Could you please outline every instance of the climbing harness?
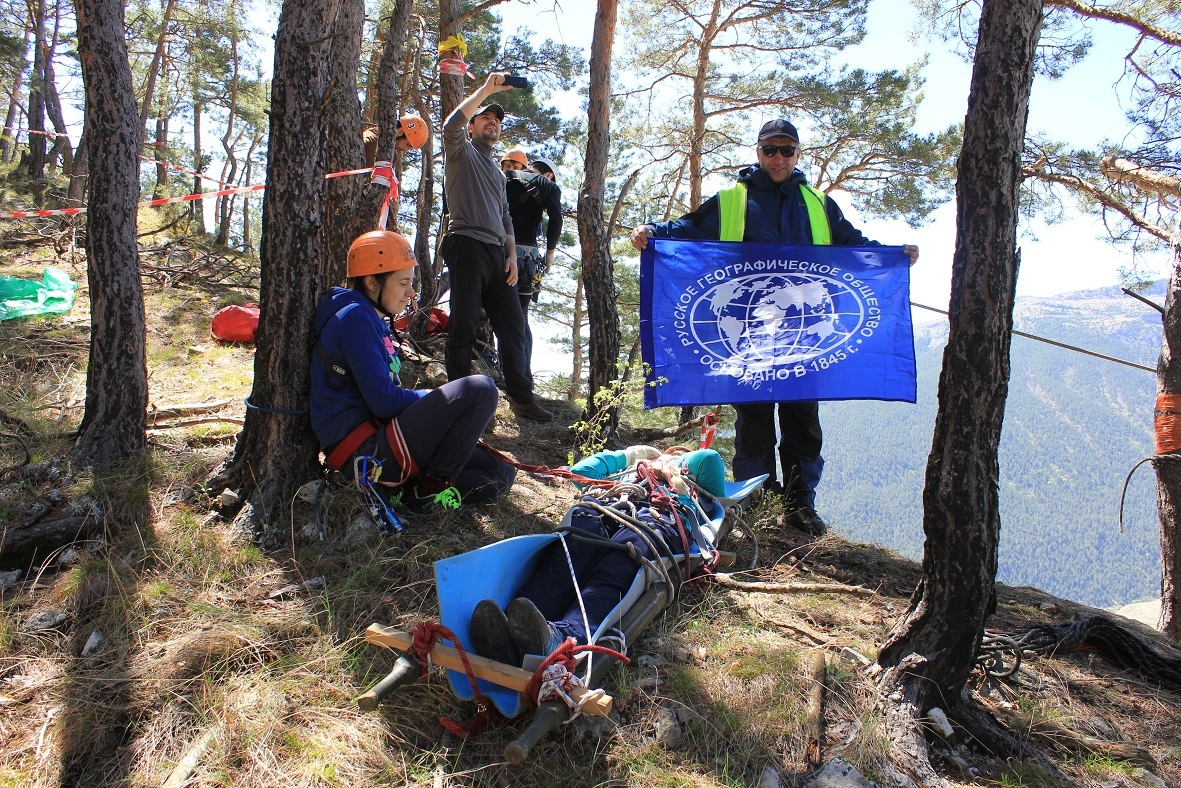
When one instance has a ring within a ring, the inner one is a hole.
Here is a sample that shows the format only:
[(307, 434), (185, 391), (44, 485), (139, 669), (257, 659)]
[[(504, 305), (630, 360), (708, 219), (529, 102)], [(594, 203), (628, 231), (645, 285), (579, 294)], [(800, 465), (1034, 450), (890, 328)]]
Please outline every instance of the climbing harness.
[(362, 495), (369, 515), (382, 535), (386, 536), (404, 531), (402, 525), (387, 502), (378, 491), (376, 485), (379, 484), (383, 466), (379, 460), (370, 456), (358, 455), (353, 461), (354, 484)]

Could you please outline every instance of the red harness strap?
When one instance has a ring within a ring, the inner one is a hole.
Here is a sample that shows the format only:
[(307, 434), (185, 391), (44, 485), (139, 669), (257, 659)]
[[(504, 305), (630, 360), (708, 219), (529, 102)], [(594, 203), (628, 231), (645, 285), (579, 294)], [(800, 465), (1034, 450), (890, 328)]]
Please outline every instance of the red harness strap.
[(340, 471), (347, 461), (362, 444), (376, 433), (378, 427), (370, 418), (359, 424), (344, 437), (326, 458), (326, 465), (333, 470)]

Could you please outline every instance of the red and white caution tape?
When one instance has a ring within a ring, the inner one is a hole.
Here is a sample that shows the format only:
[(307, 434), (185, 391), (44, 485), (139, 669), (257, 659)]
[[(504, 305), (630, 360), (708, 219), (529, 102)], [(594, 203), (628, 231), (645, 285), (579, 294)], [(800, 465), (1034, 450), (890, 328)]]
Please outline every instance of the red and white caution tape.
[(13, 136), (22, 133), (40, 135), (50, 137), (69, 137), (70, 135), (66, 133), (61, 133), (46, 131), (22, 129), (11, 127), (3, 127), (0, 131), (4, 133), (13, 132)]
[(171, 163), (165, 160), (161, 160), (146, 156), (140, 156), (142, 160), (153, 164), (163, 166), (178, 172), (198, 177), (204, 180), (223, 186), (229, 186), (229, 184), (212, 177)]
[[(264, 183), (250, 186), (231, 188), (210, 192), (197, 193), (181, 196), (164, 198), (140, 202), (136, 207), (154, 207), (166, 204), (186, 202), (237, 194), (242, 194), (261, 191), (267, 187)], [(45, 210), (24, 211), (5, 213), (0, 213), (0, 219), (15, 218), (31, 218), (70, 215), (75, 215), (86, 211), (85, 207)], [(360, 169), (331, 173), (325, 176), (328, 179), (360, 174), (367, 174), (373, 172), (373, 168)]]
[(388, 191), (383, 200), (378, 220), (378, 227), (383, 230), (387, 228), (388, 218), (391, 203), (397, 205), (399, 198), (399, 183), (393, 170), (391, 161), (377, 161), (372, 171), (371, 184), (375, 184), (388, 187)]

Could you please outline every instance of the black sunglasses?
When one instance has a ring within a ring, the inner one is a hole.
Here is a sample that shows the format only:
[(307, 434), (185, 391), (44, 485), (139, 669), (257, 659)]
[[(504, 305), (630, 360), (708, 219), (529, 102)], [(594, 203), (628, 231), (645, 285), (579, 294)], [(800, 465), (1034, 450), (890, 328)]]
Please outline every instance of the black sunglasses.
[(768, 157), (773, 157), (778, 153), (787, 158), (794, 156), (798, 149), (798, 146), (785, 145), (779, 146), (767, 144), (761, 146), (761, 150), (764, 155)]

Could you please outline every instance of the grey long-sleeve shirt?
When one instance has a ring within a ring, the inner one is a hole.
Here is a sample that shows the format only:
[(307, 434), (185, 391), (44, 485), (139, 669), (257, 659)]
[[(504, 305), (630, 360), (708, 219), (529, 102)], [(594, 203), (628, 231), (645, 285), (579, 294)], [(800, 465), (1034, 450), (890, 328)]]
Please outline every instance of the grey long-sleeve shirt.
[(509, 211), (505, 188), (505, 179), (489, 145), (478, 140), (469, 139), (467, 133), (468, 120), (457, 109), (445, 122), (443, 132), (447, 205), (450, 216), (450, 232), (474, 238), (480, 241), (503, 246), (507, 236), (514, 232)]

